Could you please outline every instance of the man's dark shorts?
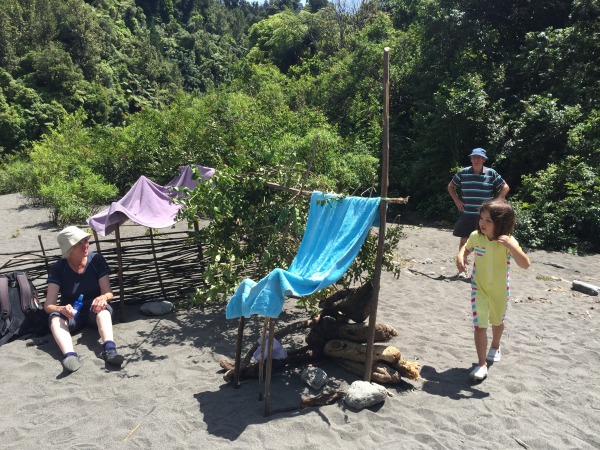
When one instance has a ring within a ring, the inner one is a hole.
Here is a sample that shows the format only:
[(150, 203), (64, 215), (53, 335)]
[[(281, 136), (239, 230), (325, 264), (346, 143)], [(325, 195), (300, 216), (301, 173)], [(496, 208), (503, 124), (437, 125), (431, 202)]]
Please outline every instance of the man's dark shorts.
[[(87, 315), (83, 310), (83, 314), (80, 314), (77, 319), (69, 319), (65, 316), (57, 312), (51, 313), (48, 318), (48, 324), (50, 324), (50, 321), (55, 315), (65, 319), (68, 323), (69, 331), (73, 333), (83, 329), (84, 326), (88, 325), (92, 327), (97, 328), (96, 318), (97, 314), (88, 309)], [(106, 308), (110, 313), (112, 318), (113, 314), (113, 310), (111, 306), (107, 304)]]
[(455, 225), (453, 233), (454, 236), (468, 238), (472, 232), (476, 230), (478, 222), (479, 216), (478, 214), (469, 214), (461, 213)]

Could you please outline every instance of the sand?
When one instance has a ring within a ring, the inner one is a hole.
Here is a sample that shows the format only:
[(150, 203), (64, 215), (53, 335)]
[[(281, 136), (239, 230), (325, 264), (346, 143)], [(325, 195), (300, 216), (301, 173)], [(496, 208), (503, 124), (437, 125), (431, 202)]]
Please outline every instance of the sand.
[[(570, 289), (573, 279), (600, 285), (600, 255), (584, 256), (538, 251), (529, 252), (532, 264), (529, 270), (513, 269), (512, 298), (507, 317), (502, 361), (494, 364), (484, 382), (472, 385), (467, 376), (476, 359), (472, 335), (468, 282), (455, 277), (454, 258), (457, 241), (446, 228), (405, 225), (406, 239), (402, 240), (398, 252), (404, 267), (399, 279), (383, 273), (377, 319), (395, 327), (399, 334), (392, 342), (406, 358), (421, 363), (423, 380), (386, 386), (391, 395), (384, 404), (359, 411), (349, 409), (341, 402), (317, 408), (306, 408), (264, 417), (256, 380), (244, 380), (238, 390), (223, 382), (219, 360), (234, 358), (237, 321), (227, 321), (223, 304), (151, 318), (139, 314), (139, 305), (127, 305), (127, 322), (115, 324), (115, 340), (126, 360), (120, 371), (109, 368), (99, 357), (100, 347), (97, 333), (90, 328), (73, 337), (76, 351), (88, 357), (82, 368), (72, 375), (62, 372), (61, 355), (51, 336), (38, 340), (17, 340), (0, 347), (0, 403), (4, 409), (0, 423), (0, 446), (5, 449), (62, 448), (269, 448), (378, 448), (588, 449), (600, 447), (600, 313), (600, 296), (590, 296)], [(0, 196), (3, 225), (0, 230), (0, 253), (39, 248), (38, 233), (52, 248), (57, 230), (49, 224), (46, 210), (27, 207), (18, 195)], [(273, 375), (271, 409), (298, 405), (301, 397), (317, 394), (300, 381), (298, 369), (290, 369)], [(329, 374), (328, 389), (344, 390), (358, 378), (327, 361), (315, 363)], [(248, 321), (246, 345), (256, 338), (262, 321), (255, 317)], [(280, 322), (287, 322), (306, 314), (289, 302)]]

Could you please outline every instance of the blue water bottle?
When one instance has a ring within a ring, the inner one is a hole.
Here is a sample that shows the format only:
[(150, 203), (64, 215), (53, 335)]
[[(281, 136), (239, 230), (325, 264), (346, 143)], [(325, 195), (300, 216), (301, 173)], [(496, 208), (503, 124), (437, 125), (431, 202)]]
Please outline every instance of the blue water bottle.
[(81, 309), (83, 305), (83, 296), (82, 293), (74, 303), (73, 306), (74, 314), (74, 318), (75, 320), (78, 316)]

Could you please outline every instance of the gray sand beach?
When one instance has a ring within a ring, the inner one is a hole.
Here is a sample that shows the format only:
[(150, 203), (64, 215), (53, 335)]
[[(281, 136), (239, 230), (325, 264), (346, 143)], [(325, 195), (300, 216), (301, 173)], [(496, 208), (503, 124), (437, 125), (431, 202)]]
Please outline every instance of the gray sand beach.
[[(120, 370), (109, 367), (99, 358), (100, 344), (96, 330), (88, 329), (74, 336), (75, 351), (87, 357), (80, 371), (68, 375), (61, 370), (61, 355), (51, 336), (34, 340), (17, 340), (0, 347), (0, 402), (4, 407), (0, 428), (1, 448), (8, 449), (84, 448), (89, 449), (156, 448), (357, 449), (387, 448), (394, 449), (600, 449), (600, 338), (600, 299), (571, 289), (573, 279), (600, 285), (600, 255), (582, 256), (531, 250), (531, 269), (512, 269), (512, 293), (503, 340), (503, 360), (491, 366), (487, 380), (473, 385), (467, 375), (476, 360), (470, 312), (470, 284), (455, 276), (454, 258), (458, 243), (448, 229), (406, 225), (398, 253), (404, 264), (399, 280), (384, 272), (381, 283), (377, 321), (393, 326), (399, 333), (390, 344), (401, 350), (403, 358), (421, 363), (421, 380), (386, 386), (390, 394), (385, 403), (356, 412), (340, 401), (331, 405), (292, 410), (263, 417), (263, 402), (258, 400), (258, 380), (246, 378), (237, 390), (225, 383), (219, 361), (234, 358), (238, 321), (225, 320), (225, 304), (155, 317), (142, 316), (138, 305), (126, 304), (126, 321), (115, 324), (115, 340), (126, 361)], [(47, 210), (27, 206), (18, 194), (0, 196), (0, 254), (39, 249), (38, 234), (47, 248), (55, 248), (58, 229), (50, 224)], [(318, 394), (299, 379), (300, 367), (273, 374), (271, 409), (299, 406), (301, 397)], [(329, 375), (327, 390), (344, 390), (358, 378), (325, 359), (314, 363)], [(245, 346), (250, 346), (257, 338), (263, 319), (255, 317), (248, 320)], [(278, 325), (307, 316), (289, 300)]]

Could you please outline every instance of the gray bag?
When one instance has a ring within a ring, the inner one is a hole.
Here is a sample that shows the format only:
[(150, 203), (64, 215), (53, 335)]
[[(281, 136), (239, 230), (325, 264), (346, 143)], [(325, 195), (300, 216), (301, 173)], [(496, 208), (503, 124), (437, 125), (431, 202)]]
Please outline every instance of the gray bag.
[(38, 300), (38, 293), (30, 278), (26, 272), (13, 272), (5, 274), (0, 274), (0, 345), (18, 337), (24, 337), (32, 334), (38, 336), (45, 335), (48, 331), (47, 316)]

